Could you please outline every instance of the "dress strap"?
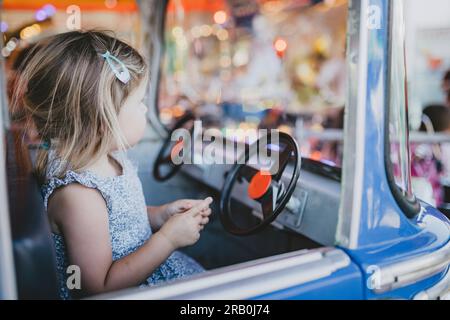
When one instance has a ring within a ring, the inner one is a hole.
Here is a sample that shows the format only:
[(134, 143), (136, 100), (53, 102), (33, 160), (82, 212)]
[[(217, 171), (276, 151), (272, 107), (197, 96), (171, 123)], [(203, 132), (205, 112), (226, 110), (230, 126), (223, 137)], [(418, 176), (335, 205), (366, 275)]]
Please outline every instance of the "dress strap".
[(101, 182), (95, 175), (88, 171), (83, 172), (79, 173), (69, 170), (62, 178), (54, 177), (50, 177), (47, 181), (42, 187), (42, 193), (44, 201), (44, 205), (47, 210), (48, 200), (55, 190), (73, 183), (77, 183), (86, 187), (98, 190), (102, 195), (108, 205), (110, 202), (109, 195), (105, 193), (102, 189)]

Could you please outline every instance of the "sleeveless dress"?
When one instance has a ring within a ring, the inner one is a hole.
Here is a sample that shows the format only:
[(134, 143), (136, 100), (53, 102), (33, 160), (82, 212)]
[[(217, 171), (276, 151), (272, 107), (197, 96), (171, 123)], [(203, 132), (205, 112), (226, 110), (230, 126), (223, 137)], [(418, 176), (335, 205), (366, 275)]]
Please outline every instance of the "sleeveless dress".
[[(98, 190), (104, 199), (106, 204), (108, 213), (110, 241), (112, 249), (112, 259), (115, 261), (130, 254), (140, 247), (153, 235), (148, 218), (146, 205), (141, 183), (138, 177), (136, 167), (128, 160), (124, 154), (115, 154), (113, 158), (122, 165), (122, 175), (114, 177), (101, 177), (90, 171), (77, 172), (68, 170), (63, 178), (56, 177), (56, 173), (61, 163), (56, 160), (50, 161), (47, 172), (47, 181), (41, 188), (46, 210), (48, 203), (48, 199), (57, 188), (73, 183), (77, 183), (89, 188)], [(174, 251), (169, 258), (158, 267), (139, 287), (151, 286), (178, 279), (205, 271), (197, 262), (179, 251)], [(68, 276), (67, 269), (69, 264), (63, 235), (52, 233), (56, 252), (56, 264), (58, 275), (60, 295), (61, 299), (71, 299), (70, 291), (66, 285)], [(84, 273), (81, 269), (81, 278)]]

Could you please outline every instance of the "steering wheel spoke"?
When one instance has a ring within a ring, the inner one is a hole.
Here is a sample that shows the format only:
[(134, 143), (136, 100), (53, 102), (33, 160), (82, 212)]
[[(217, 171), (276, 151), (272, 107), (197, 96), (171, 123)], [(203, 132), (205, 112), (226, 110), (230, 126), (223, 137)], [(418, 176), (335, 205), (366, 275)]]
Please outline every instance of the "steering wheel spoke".
[(279, 155), (279, 158), (277, 162), (278, 166), (278, 169), (276, 174), (274, 174), (273, 179), (276, 181), (280, 181), (283, 174), (287, 166), (292, 155), (292, 150), (288, 149), (284, 149)]
[(267, 193), (262, 197), (259, 201), (261, 205), (262, 212), (264, 219), (266, 219), (270, 218), (273, 214), (275, 207), (276, 194), (274, 194), (274, 192), (276, 193), (276, 189), (271, 186)]
[(239, 170), (239, 174), (238, 178), (243, 178), (248, 182), (250, 183), (252, 179), (258, 172), (256, 169), (248, 165), (243, 165), (243, 167)]

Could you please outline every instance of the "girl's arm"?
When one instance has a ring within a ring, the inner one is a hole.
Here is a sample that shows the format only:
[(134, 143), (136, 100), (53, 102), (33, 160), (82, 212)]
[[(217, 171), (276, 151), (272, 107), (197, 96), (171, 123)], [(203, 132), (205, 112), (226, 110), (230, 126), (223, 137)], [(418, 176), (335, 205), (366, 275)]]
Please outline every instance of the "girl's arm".
[(51, 198), (48, 210), (50, 219), (54, 221), (64, 235), (69, 260), (71, 264), (79, 266), (81, 273), (81, 292), (71, 291), (75, 294), (94, 294), (126, 288), (140, 284), (163, 262), (164, 262), (175, 249), (173, 244), (160, 232), (155, 233), (144, 245), (129, 255), (113, 262), (108, 223), (108, 214), (104, 199), (98, 191), (84, 187), (78, 184), (71, 184), (55, 191)]
[(151, 228), (155, 231), (159, 230), (166, 220), (167, 205), (164, 205), (160, 206), (147, 206), (147, 212)]

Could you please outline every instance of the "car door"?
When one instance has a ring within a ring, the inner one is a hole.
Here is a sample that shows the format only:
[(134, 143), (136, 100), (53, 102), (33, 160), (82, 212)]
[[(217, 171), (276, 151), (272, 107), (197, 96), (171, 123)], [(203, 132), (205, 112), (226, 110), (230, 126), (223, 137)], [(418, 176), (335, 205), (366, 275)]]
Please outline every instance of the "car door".
[(103, 299), (204, 299), (210, 300), (221, 299), (357, 299), (363, 299), (361, 276), (359, 269), (344, 251), (336, 248), (321, 248), (313, 250), (304, 250), (261, 259), (209, 271), (189, 279), (151, 288), (125, 290), (125, 291), (93, 297)]

